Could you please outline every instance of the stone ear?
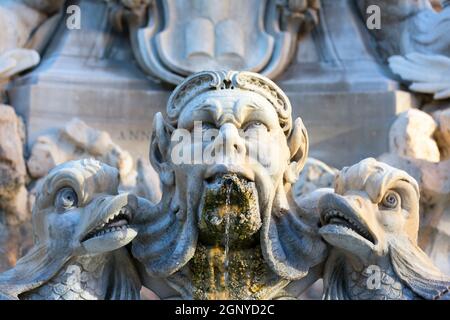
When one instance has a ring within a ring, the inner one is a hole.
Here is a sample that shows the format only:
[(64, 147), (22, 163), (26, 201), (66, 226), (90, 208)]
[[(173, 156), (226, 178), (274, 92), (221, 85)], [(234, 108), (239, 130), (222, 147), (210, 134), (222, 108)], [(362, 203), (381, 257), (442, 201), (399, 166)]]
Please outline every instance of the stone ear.
[(170, 168), (169, 158), (170, 154), (170, 144), (171, 130), (170, 126), (164, 119), (161, 113), (159, 111), (154, 117), (153, 124), (153, 128), (150, 146), (150, 161), (152, 165), (158, 173), (163, 184), (171, 184), (173, 179), (172, 171)]
[(285, 179), (286, 183), (295, 183), (301, 170), (303, 168), (308, 156), (309, 145), (309, 141), (307, 131), (301, 119), (302, 118), (297, 118), (294, 123), (293, 129), (288, 139), (288, 145), (290, 152), (290, 164), (288, 168), (285, 173)]

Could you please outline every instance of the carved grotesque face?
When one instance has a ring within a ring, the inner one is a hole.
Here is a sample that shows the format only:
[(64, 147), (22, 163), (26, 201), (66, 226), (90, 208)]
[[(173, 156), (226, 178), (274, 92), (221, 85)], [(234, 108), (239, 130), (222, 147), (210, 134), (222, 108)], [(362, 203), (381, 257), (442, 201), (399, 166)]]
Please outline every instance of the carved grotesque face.
[[(258, 206), (258, 194), (262, 197), (261, 201), (283, 183), (283, 176), (290, 161), (290, 151), (288, 147), (286, 137), (279, 123), (277, 113), (271, 104), (257, 93), (235, 90), (224, 90), (201, 95), (189, 103), (180, 114), (177, 130), (185, 130), (191, 134), (199, 133), (200, 141), (191, 140), (185, 150), (194, 155), (192, 163), (182, 163), (174, 167), (177, 182), (186, 181), (190, 179), (199, 179), (203, 181), (200, 191), (202, 208), (199, 213), (199, 221), (204, 222), (206, 228), (224, 231), (228, 213), (218, 211), (233, 210), (233, 204), (239, 211), (246, 205), (250, 211), (241, 212), (241, 217), (248, 216), (245, 220), (249, 223), (245, 237), (249, 237), (258, 230), (261, 225)], [(220, 194), (224, 194), (223, 201), (216, 203), (206, 202), (210, 196), (220, 200)], [(196, 151), (201, 151), (202, 159), (196, 159)], [(172, 141), (172, 151), (179, 144)], [(226, 184), (230, 185), (229, 189), (228, 201)], [(229, 200), (229, 208), (223, 208)], [(239, 237), (237, 233), (232, 232), (233, 237)], [(232, 231), (238, 229), (236, 223)], [(209, 212), (208, 218), (203, 216)], [(172, 158), (177, 156), (172, 152)], [(237, 218), (234, 214), (231, 219)]]
[(94, 160), (81, 160), (68, 162), (53, 169), (43, 182), (37, 194), (36, 204), (33, 211), (33, 220), (35, 236), (37, 243), (46, 245), (54, 250), (75, 255), (95, 254), (112, 251), (128, 244), (136, 235), (136, 231), (128, 226), (137, 205), (137, 200), (134, 196), (126, 194), (118, 194), (117, 190), (119, 182), (118, 173), (116, 169), (100, 163)]
[(327, 242), (331, 245), (363, 260), (371, 262), (378, 257), (384, 256), (388, 253), (389, 247), (393, 242), (407, 239), (415, 244), (417, 240), (419, 218), (418, 211), (419, 192), (417, 184), (414, 179), (404, 172), (372, 159), (367, 159), (349, 168), (345, 168), (338, 176), (335, 183), (335, 194), (325, 195), (320, 201), (322, 227), (320, 232)]
[[(208, 180), (218, 174), (229, 173), (235, 173), (240, 176), (251, 181), (263, 178), (258, 176), (268, 177), (273, 187), (280, 183), (289, 163), (290, 153), (285, 134), (280, 126), (278, 116), (273, 106), (265, 99), (256, 93), (236, 90), (224, 90), (201, 95), (189, 103), (180, 114), (177, 130), (184, 129), (194, 134), (196, 124), (200, 126), (202, 139), (200, 147), (203, 155), (203, 160), (200, 165), (203, 172), (203, 179)], [(198, 165), (194, 163), (182, 164), (176, 167), (177, 175)], [(190, 146), (193, 154), (197, 142), (193, 140)]]
[[(187, 103), (180, 112), (177, 121), (177, 126), (170, 134), (170, 142), (166, 154), (170, 156), (164, 165), (164, 169), (170, 169), (177, 189), (175, 196), (180, 198), (179, 202), (190, 201), (196, 208), (197, 221), (201, 240), (209, 244), (224, 243), (224, 234), (229, 234), (227, 241), (253, 242), (261, 225), (260, 207), (267, 206), (276, 194), (281, 194), (281, 201), (285, 200), (285, 184), (290, 177), (298, 175), (298, 167), (292, 157), (289, 141), (274, 105), (262, 94), (237, 88), (219, 90), (208, 91), (198, 95)], [(304, 157), (306, 134), (300, 120), (296, 125), (294, 150), (300, 146)], [(191, 190), (197, 191), (188, 199), (183, 197)]]
[[(281, 236), (290, 235), (289, 231), (277, 233), (276, 228), (284, 228), (288, 223), (275, 227), (274, 215), (295, 219), (291, 212), (288, 200), (289, 187), (296, 179), (307, 157), (308, 137), (301, 118), (292, 123), (290, 102), (284, 93), (272, 81), (258, 74), (247, 72), (208, 72), (204, 71), (191, 76), (176, 88), (168, 101), (166, 119), (160, 114), (155, 115), (150, 153), (150, 158), (161, 179), (163, 189), (161, 202), (148, 212), (143, 212), (135, 221), (141, 229), (133, 247), (133, 254), (144, 263), (149, 273), (156, 276), (168, 276), (181, 268), (192, 258), (199, 243), (210, 248), (219, 246), (223, 249), (241, 247), (252, 248), (259, 243), (278, 272), (285, 274), (287, 269), (298, 278), (304, 275), (307, 263), (303, 264), (283, 265), (288, 255), (285, 251), (302, 247), (293, 245), (286, 249), (281, 247)], [(305, 230), (304, 239), (312, 236)]]

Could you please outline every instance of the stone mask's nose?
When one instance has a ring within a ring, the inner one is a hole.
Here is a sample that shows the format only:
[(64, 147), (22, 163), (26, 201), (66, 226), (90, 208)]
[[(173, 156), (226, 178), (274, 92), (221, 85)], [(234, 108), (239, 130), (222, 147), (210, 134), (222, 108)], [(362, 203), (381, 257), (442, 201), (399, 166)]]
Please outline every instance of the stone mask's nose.
[(214, 143), (215, 150), (224, 158), (233, 158), (237, 156), (244, 156), (246, 153), (246, 149), (243, 138), (239, 134), (238, 130), (235, 125), (229, 123), (225, 123), (220, 127), (219, 134)]

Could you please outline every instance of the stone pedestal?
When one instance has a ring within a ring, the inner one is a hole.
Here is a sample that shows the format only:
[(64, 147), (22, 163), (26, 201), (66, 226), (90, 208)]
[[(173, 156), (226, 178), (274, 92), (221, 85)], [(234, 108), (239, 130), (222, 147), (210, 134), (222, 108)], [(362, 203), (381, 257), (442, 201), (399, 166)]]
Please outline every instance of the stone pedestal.
[[(64, 20), (60, 22), (59, 27), (43, 57), (41, 65), (32, 72), (16, 81), (9, 91), (11, 103), (25, 119), (28, 131), (28, 144), (32, 143), (37, 136), (52, 127), (59, 127), (74, 117), (79, 117), (90, 126), (109, 132), (116, 143), (136, 156), (147, 157), (153, 116), (156, 112), (164, 110), (171, 87), (165, 87), (150, 79), (138, 68), (132, 55), (130, 43), (126, 36), (114, 32), (107, 19), (108, 8), (104, 1), (80, 0), (82, 19), (81, 30), (67, 30)], [(281, 78), (275, 80), (286, 92), (292, 101), (294, 116), (302, 116), (311, 138), (311, 155), (335, 167), (349, 165), (369, 156), (378, 156), (388, 150), (388, 129), (395, 116), (414, 104), (410, 94), (400, 91), (397, 83), (389, 78), (388, 70), (383, 69), (376, 60), (365, 25), (350, 1), (322, 0), (321, 23), (312, 33), (300, 41), (296, 58)]]

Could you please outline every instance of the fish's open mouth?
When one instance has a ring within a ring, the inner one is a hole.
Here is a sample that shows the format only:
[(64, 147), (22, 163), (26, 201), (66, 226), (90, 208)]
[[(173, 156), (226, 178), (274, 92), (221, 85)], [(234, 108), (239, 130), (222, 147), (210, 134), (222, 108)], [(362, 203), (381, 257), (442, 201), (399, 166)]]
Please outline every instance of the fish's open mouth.
[(90, 232), (83, 238), (81, 242), (83, 242), (93, 238), (100, 237), (106, 234), (118, 231), (122, 231), (128, 229), (132, 216), (132, 209), (128, 206), (124, 206), (117, 212), (109, 216), (106, 222), (100, 225)]
[(351, 232), (354, 232), (365, 239), (369, 241), (373, 244), (375, 244), (375, 241), (373, 237), (366, 227), (362, 223), (350, 216), (341, 211), (334, 208), (331, 208), (322, 212), (321, 218), (321, 222), (323, 226), (328, 225), (333, 225), (341, 227)]

